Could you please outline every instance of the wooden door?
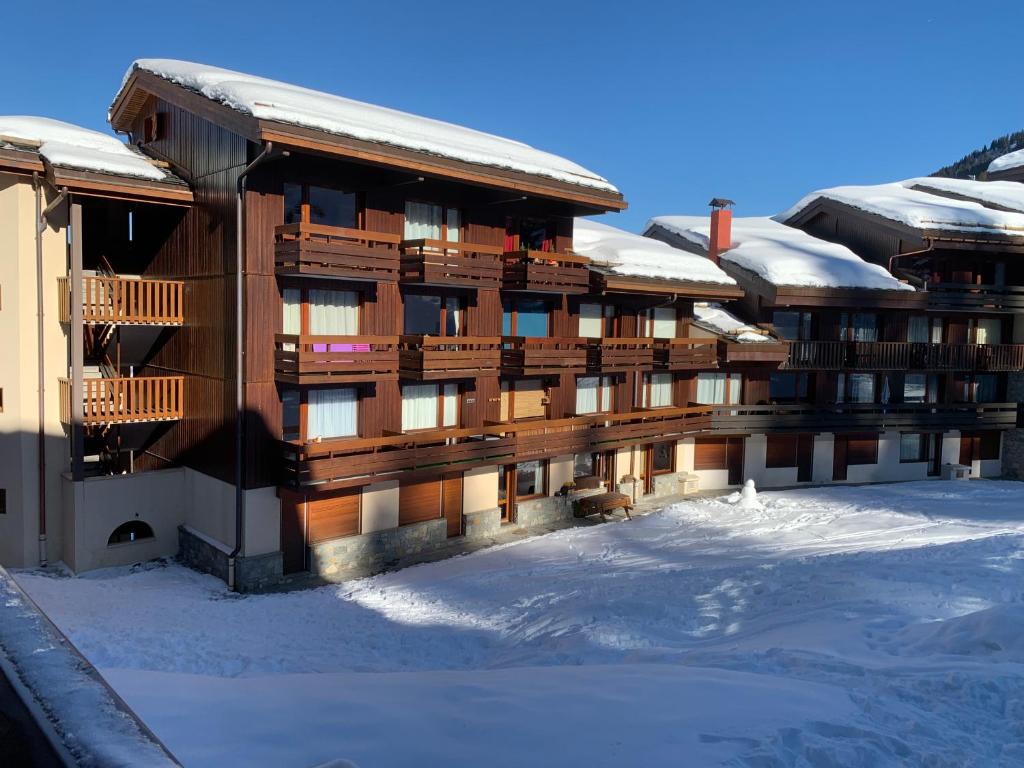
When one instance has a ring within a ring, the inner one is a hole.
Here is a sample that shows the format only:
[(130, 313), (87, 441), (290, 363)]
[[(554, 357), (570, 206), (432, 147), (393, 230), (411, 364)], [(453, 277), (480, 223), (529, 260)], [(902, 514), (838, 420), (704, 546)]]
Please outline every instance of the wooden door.
[(843, 435), (835, 435), (834, 440), (833, 481), (845, 481), (847, 477), (848, 443), (847, 437)]
[(731, 486), (743, 483), (744, 438), (740, 437), (728, 438), (726, 447), (727, 455), (728, 482)]
[(648, 444), (640, 447), (638, 458), (639, 464), (639, 477), (644, 494), (649, 494), (653, 492), (653, 445)]
[(449, 538), (459, 536), (463, 533), (463, 521), (462, 517), (463, 501), (463, 473), (454, 473), (442, 477), (442, 502), (443, 514), (447, 522), (447, 534)]
[(406, 481), (400, 483), (399, 490), (399, 525), (404, 525), (441, 518), (441, 480), (436, 478), (431, 479)]
[(809, 434), (802, 434), (797, 437), (797, 465), (798, 471), (797, 482), (811, 482), (813, 474), (813, 435)]
[(978, 436), (967, 433), (961, 434), (960, 443), (959, 464), (970, 467), (977, 451)]

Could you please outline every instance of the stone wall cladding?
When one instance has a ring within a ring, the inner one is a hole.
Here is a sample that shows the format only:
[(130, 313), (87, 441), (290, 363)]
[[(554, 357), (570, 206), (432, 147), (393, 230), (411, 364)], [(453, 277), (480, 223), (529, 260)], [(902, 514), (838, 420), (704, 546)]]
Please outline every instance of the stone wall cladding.
[(653, 483), (653, 491), (650, 497), (655, 498), (678, 495), (683, 492), (681, 481), (690, 475), (688, 473), (682, 472), (659, 475), (655, 475)]
[(310, 571), (326, 579), (338, 574), (357, 569), (373, 570), (381, 568), (404, 557), (442, 546), (447, 542), (447, 521), (442, 518), (379, 531), (371, 533), (332, 540), (313, 545), (310, 549)]
[(516, 524), (521, 527), (532, 527), (572, 519), (573, 515), (573, 507), (572, 498), (568, 496), (551, 496), (516, 503)]
[(464, 535), (467, 540), (476, 540), (492, 538), (501, 531), (501, 508), (496, 508), (474, 512), (464, 513)]
[[(1020, 480), (1024, 480), (1024, 429), (1018, 428), (1004, 432), (1002, 451), (1002, 472), (1004, 477)], [(1008, 390), (1007, 394), (1008, 402), (1017, 402), (1020, 409), (1020, 403), (1024, 403), (1024, 373), (1017, 372), (1008, 375)]]
[[(228, 580), (228, 553), (193, 533), (183, 525), (178, 527), (178, 559), (186, 565), (201, 572), (213, 575), (225, 582)], [(280, 581), (283, 574), (283, 556), (281, 552), (275, 552), (255, 556), (235, 558), (235, 585), (238, 592), (255, 592), (260, 591)]]
[(283, 575), (283, 552), (274, 552), (260, 555), (236, 558), (235, 571), (236, 589), (240, 592), (259, 592), (279, 582)]

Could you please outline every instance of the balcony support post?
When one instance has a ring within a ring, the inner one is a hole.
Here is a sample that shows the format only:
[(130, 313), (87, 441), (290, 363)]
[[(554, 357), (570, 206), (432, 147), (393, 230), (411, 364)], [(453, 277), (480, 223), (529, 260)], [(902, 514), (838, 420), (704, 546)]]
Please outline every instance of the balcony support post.
[(70, 306), (71, 310), (69, 331), (71, 355), (71, 395), (70, 399), (72, 444), (71, 449), (71, 471), (73, 481), (83, 480), (84, 440), (84, 381), (83, 377), (84, 359), (84, 335), (82, 286), (83, 270), (83, 244), (82, 203), (72, 196), (70, 208), (71, 241), (70, 246), (70, 289), (71, 293)]

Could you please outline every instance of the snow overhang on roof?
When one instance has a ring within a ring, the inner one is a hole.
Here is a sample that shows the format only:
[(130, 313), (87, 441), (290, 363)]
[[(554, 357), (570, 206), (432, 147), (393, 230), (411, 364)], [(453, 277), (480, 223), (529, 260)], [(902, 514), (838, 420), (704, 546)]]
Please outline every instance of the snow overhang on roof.
[[(749, 271), (772, 285), (809, 288), (914, 291), (912, 287), (899, 281), (882, 267), (865, 261), (844, 246), (824, 241), (767, 217), (736, 217), (732, 224), (732, 247), (719, 255), (723, 265), (734, 265)], [(691, 244), (697, 251), (706, 252), (710, 241), (710, 222), (707, 216), (660, 216), (648, 221), (647, 232), (660, 228)]]
[(380, 147), (389, 147), (481, 167), (513, 172), (566, 185), (584, 195), (602, 200), (604, 209), (625, 208), (621, 194), (607, 179), (569, 160), (515, 141), (439, 120), (419, 116), (273, 80), (206, 65), (169, 59), (139, 59), (132, 64), (111, 107), (110, 118), (115, 127), (124, 130), (131, 116), (124, 112), (141, 107), (141, 99), (128, 97), (136, 79), (147, 74), (200, 95), (221, 106), (256, 120), (255, 132), (264, 135), (268, 125), (294, 126), (335, 137), (345, 137)]

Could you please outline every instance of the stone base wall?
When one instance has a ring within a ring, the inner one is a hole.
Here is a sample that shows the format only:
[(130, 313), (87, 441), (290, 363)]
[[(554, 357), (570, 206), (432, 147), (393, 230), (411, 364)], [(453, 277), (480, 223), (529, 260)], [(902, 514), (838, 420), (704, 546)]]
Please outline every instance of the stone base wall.
[(573, 518), (573, 500), (571, 496), (550, 496), (516, 503), (516, 524), (521, 527), (529, 527), (549, 524)]
[(315, 544), (310, 547), (310, 572), (327, 579), (354, 569), (365, 570), (376, 570), (404, 557), (442, 546), (447, 542), (447, 521), (442, 518), (350, 537), (341, 538)]
[(497, 535), (501, 529), (501, 508), (496, 508), (464, 513), (464, 537), (469, 540), (475, 540), (491, 538)]
[[(1004, 432), (1002, 450), (1002, 472), (1003, 476), (1011, 479), (1024, 480), (1024, 429), (1018, 428)], [(1024, 373), (1010, 373), (1008, 377), (1008, 383), (1007, 402), (1024, 403)]]
[(677, 472), (660, 475), (655, 475), (653, 482), (653, 490), (649, 497), (656, 498), (678, 495), (684, 493), (683, 481), (689, 478), (691, 473), (685, 472)]
[[(188, 566), (198, 571), (211, 574), (224, 581), (228, 581), (228, 563), (230, 550), (217, 542), (202, 536), (185, 526), (178, 526), (178, 559)], [(236, 557), (235, 562), (235, 587), (238, 592), (255, 592), (260, 591), (279, 581), (283, 574), (283, 556), (281, 551), (246, 557)]]

